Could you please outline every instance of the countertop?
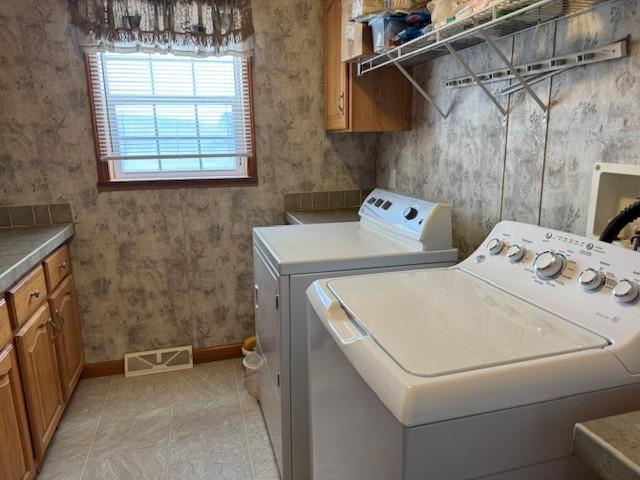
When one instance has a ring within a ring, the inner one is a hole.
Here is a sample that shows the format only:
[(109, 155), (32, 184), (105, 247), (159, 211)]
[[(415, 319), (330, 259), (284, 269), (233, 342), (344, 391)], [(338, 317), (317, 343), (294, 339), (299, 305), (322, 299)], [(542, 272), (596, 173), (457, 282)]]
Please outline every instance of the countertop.
[(0, 229), (0, 292), (5, 292), (23, 276), (44, 259), (48, 255), (73, 235), (74, 231), (73, 224), (58, 224), (53, 225), (30, 227), (21, 227)]
[(285, 218), (287, 223), (292, 225), (301, 224), (329, 223), (355, 222), (360, 220), (358, 213), (359, 208), (344, 208), (342, 209), (316, 210), (302, 211), (285, 211)]
[(640, 410), (628, 413), (589, 421), (577, 424), (575, 429), (574, 446), (574, 454), (604, 480), (621, 480), (640, 479)]

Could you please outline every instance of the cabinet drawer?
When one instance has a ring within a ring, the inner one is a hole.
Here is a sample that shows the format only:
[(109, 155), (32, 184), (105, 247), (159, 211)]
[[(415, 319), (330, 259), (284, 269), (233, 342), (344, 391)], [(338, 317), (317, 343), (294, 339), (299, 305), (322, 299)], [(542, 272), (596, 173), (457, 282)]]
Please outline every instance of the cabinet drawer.
[(5, 301), (0, 299), (0, 351), (7, 345), (12, 342), (12, 329), (10, 321), (8, 312), (8, 308)]
[(26, 322), (31, 316), (42, 304), (46, 302), (47, 294), (44, 272), (42, 266), (38, 266), (28, 274), (16, 285), (7, 293), (7, 298), (14, 328), (18, 328)]
[(65, 244), (49, 255), (43, 262), (46, 281), (48, 292), (52, 292), (60, 283), (65, 276), (70, 272), (70, 258), (68, 246)]

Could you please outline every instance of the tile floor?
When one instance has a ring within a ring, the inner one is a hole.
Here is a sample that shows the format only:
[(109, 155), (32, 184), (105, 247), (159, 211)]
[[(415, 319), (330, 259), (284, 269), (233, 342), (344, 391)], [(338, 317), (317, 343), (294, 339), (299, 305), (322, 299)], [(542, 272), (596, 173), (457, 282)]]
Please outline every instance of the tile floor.
[(81, 380), (44, 460), (38, 480), (278, 480), (277, 469), (259, 406), (245, 389), (242, 365), (238, 359), (199, 365), (190, 370), (126, 379), (120, 376)]

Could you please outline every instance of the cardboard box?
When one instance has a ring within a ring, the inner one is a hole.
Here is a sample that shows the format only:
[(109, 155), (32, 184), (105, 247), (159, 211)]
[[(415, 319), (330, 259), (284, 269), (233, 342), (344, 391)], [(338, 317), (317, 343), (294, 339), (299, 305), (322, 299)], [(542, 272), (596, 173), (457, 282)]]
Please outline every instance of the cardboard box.
[(343, 62), (349, 62), (354, 63), (364, 56), (368, 56), (373, 54), (371, 29), (368, 25), (351, 21), (352, 17), (352, 0), (343, 0), (342, 5), (342, 24), (341, 33), (342, 37), (341, 46), (342, 51), (341, 56)]
[(378, 14), (385, 10), (385, 0), (343, 0), (343, 8), (346, 2), (350, 5), (350, 19), (358, 19), (361, 21), (365, 21), (370, 16)]

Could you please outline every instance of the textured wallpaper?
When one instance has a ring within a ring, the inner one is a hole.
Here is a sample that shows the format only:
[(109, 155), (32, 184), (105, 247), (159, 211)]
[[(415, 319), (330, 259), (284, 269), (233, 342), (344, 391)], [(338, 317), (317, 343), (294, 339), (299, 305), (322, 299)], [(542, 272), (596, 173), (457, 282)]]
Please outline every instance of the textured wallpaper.
[(77, 232), (72, 249), (74, 273), (79, 294), (88, 363), (121, 358), (125, 352), (192, 343), (195, 348), (239, 342), (253, 331), (251, 227), (283, 222), (283, 193), (304, 191), (367, 188), (374, 185), (377, 136), (355, 135), (326, 136), (323, 127), (322, 64), (322, 2), (315, 0), (254, 1), (254, 23), (257, 31), (254, 82), (259, 187), (166, 190), (96, 193), (95, 156), (91, 130), (83, 59), (70, 24), (65, 0), (0, 1), (0, 167), (0, 205), (71, 202)]
[[(531, 30), (500, 42), (501, 50), (517, 64), (590, 48), (611, 43), (632, 35), (630, 58), (573, 69), (536, 85), (535, 92), (553, 105), (547, 118), (532, 99), (522, 92), (501, 99), (510, 112), (505, 125), (497, 110), (477, 86), (456, 91), (442, 86), (448, 78), (466, 74), (461, 66), (450, 57), (444, 57), (426, 66), (415, 69), (417, 79), (444, 109), (451, 109), (451, 116), (444, 120), (418, 95), (414, 96), (414, 129), (407, 133), (382, 135), (377, 175), (379, 186), (391, 186), (395, 175), (396, 188), (400, 191), (450, 203), (454, 208), (454, 240), (464, 256), (472, 252), (498, 221), (505, 219), (537, 224), (581, 234), (585, 233), (594, 162), (640, 163), (640, 4), (634, 0), (620, 0), (604, 4), (594, 11)], [(484, 45), (467, 51), (463, 55), (477, 71), (503, 67)], [(505, 87), (503, 82), (489, 87), (495, 92)]]

